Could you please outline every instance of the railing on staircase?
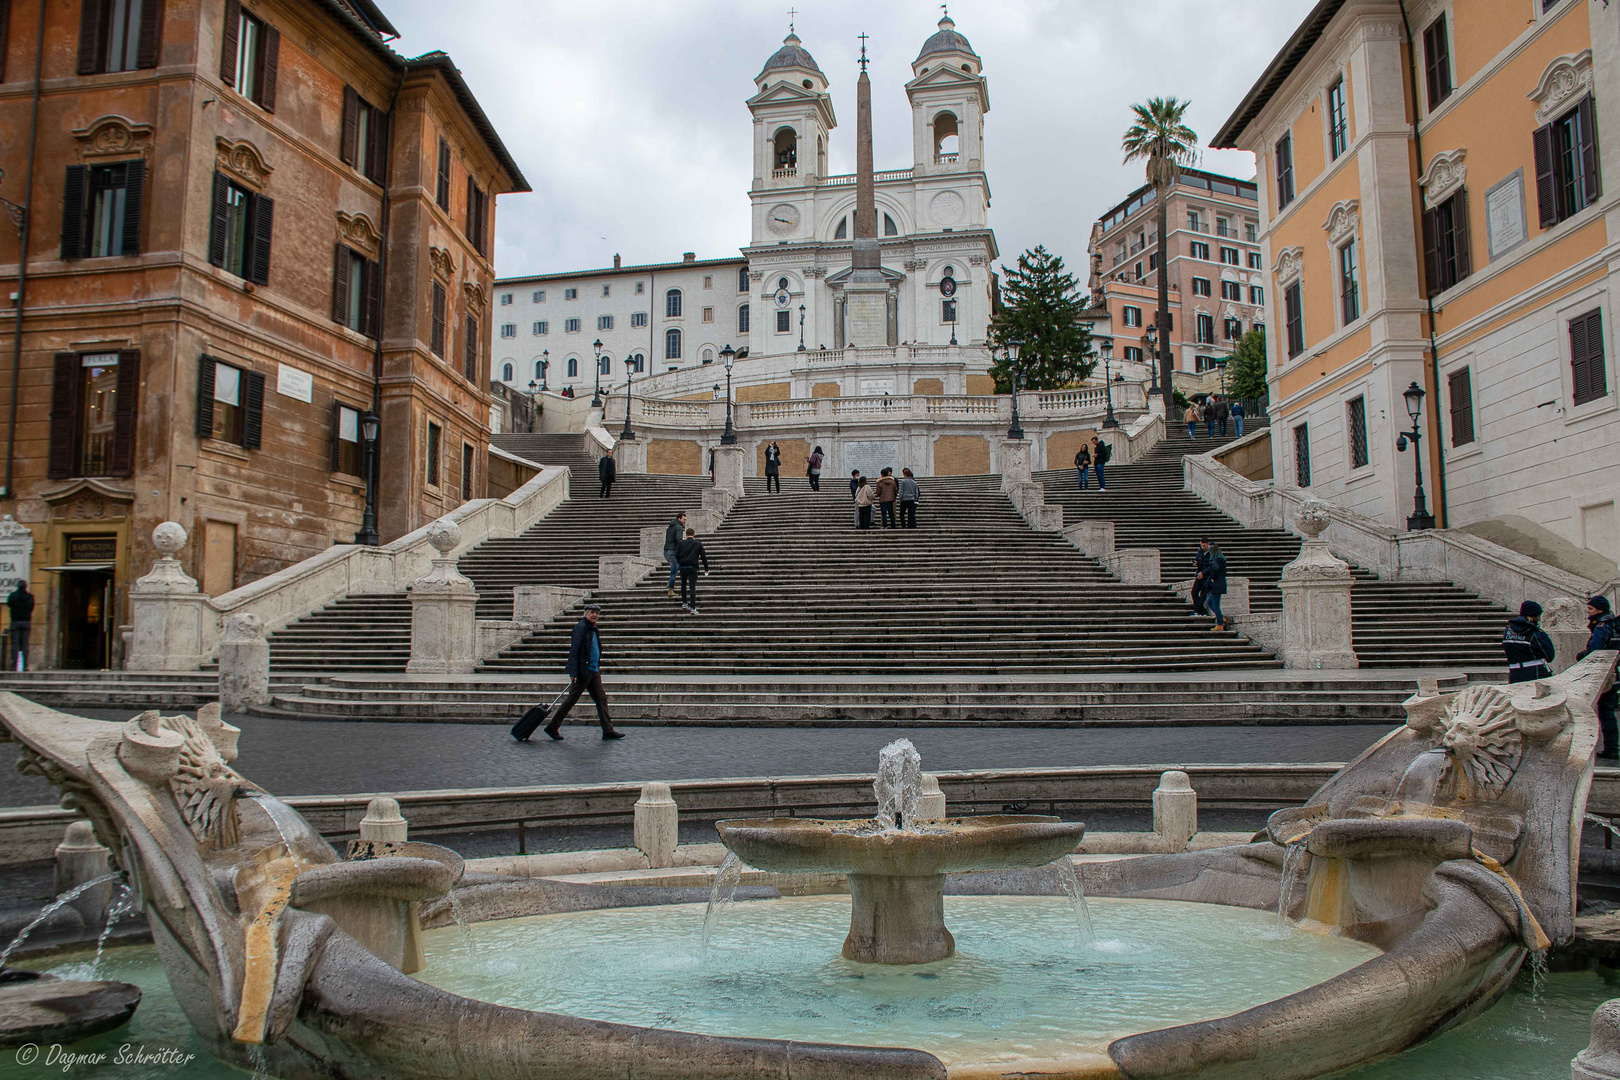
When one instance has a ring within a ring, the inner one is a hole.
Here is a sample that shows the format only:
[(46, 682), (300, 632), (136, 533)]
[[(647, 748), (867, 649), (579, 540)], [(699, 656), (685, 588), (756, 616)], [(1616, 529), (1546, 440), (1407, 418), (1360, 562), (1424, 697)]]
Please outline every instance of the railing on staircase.
[[(934, 420), (1002, 423), (1011, 421), (1011, 398), (1006, 395), (861, 395), (758, 402), (733, 402), (734, 422), (738, 429), (821, 424), (840, 421)], [(1106, 413), (1109, 391), (1101, 386), (1068, 390), (1023, 392), (1018, 399), (1021, 416), (1027, 420), (1100, 421)], [(678, 401), (638, 398), (630, 409), (632, 426), (646, 425), (653, 428), (701, 429), (724, 423), (725, 401)], [(1112, 388), (1113, 408), (1119, 413), (1140, 412), (1148, 407), (1141, 384), (1119, 383)], [(622, 422), (624, 405), (609, 405), (607, 424)]]

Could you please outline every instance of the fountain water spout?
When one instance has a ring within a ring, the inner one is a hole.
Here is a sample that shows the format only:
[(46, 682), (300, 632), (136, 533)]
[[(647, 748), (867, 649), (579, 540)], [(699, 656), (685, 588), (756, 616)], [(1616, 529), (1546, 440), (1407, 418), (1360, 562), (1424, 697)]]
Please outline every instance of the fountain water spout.
[(909, 830), (917, 816), (918, 807), (922, 794), (922, 777), (919, 753), (908, 739), (902, 738), (887, 745), (880, 751), (878, 769), (873, 786), (878, 805), (877, 822), (884, 831)]

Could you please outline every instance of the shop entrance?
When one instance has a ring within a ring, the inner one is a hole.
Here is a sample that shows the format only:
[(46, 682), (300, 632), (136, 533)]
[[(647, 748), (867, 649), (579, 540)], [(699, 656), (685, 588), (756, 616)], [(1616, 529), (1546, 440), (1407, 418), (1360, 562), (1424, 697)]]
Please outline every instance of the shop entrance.
[(59, 613), (60, 643), (59, 666), (66, 669), (104, 670), (111, 667), (113, 572), (110, 568), (64, 570), (61, 574), (61, 599)]

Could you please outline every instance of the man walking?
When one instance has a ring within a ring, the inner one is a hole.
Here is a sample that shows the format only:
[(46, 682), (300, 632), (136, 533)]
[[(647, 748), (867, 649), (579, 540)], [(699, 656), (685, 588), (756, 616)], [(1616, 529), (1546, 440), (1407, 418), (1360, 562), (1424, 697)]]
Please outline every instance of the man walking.
[(35, 598), (28, 588), (26, 581), (20, 580), (6, 601), (10, 614), (11, 641), (14, 659), (13, 666), (16, 671), (26, 671), (26, 658), (31, 628), (31, 616), (35, 606)]
[(920, 488), (911, 469), (904, 468), (898, 486), (900, 523), (902, 528), (916, 529), (916, 508), (920, 493)]
[(688, 528), (677, 548), (677, 559), (680, 570), (682, 607), (688, 614), (697, 615), (696, 587), (698, 570), (700, 562), (706, 577), (709, 571), (705, 548), (697, 538), (695, 530)]
[(1226, 626), (1221, 607), (1221, 598), (1227, 590), (1227, 567), (1226, 558), (1217, 545), (1205, 537), (1200, 543), (1201, 551), (1200, 555), (1201, 565), (1195, 588), (1202, 582), (1204, 603), (1217, 621), (1211, 630), (1225, 630)]
[(666, 528), (663, 545), (663, 556), (669, 567), (667, 594), (671, 599), (677, 596), (676, 585), (678, 572), (677, 549), (685, 533), (686, 514), (681, 512), (676, 514)]
[(1202, 412), (1205, 424), (1206, 438), (1214, 438), (1217, 406), (1215, 397), (1206, 398)]
[(1093, 436), (1091, 441), (1092, 459), (1098, 483), (1098, 491), (1106, 491), (1106, 481), (1104, 469), (1105, 464), (1111, 459), (1111, 449), (1108, 444), (1101, 441), (1099, 437)]
[(1555, 649), (1550, 637), (1540, 629), (1540, 618), (1544, 610), (1540, 604), (1527, 600), (1520, 605), (1519, 614), (1510, 620), (1503, 633), (1502, 643), (1507, 660), (1510, 684), (1547, 678), (1553, 674), (1551, 663), (1555, 658)]
[(1202, 537), (1199, 542), (1199, 547), (1195, 554), (1195, 576), (1191, 596), (1193, 610), (1191, 614), (1195, 616), (1203, 616), (1207, 614), (1206, 607), (1207, 580), (1206, 572), (1209, 568), (1210, 557), (1209, 553), (1210, 541), (1208, 537)]
[(891, 529), (896, 527), (895, 510), (895, 501), (898, 495), (898, 483), (893, 476), (892, 467), (884, 467), (880, 473), (880, 477), (875, 486), (875, 498), (879, 506), (883, 528)]
[(562, 741), (560, 729), (568, 713), (584, 693), (589, 693), (596, 707), (603, 740), (615, 740), (624, 736), (612, 726), (600, 671), (601, 655), (600, 636), (597, 628), (600, 614), (600, 605), (592, 604), (586, 606), (584, 617), (574, 626), (566, 670), (571, 680), (570, 687), (557, 712), (544, 729), (547, 736), (556, 741)]
[(1220, 435), (1223, 439), (1227, 437), (1227, 429), (1230, 407), (1224, 398), (1217, 398), (1216, 411), (1216, 418), (1219, 428)]
[(598, 459), (598, 467), (600, 486), (599, 498), (605, 499), (609, 497), (612, 485), (616, 477), (616, 460), (609, 454)]
[[(1577, 655), (1577, 661), (1584, 659), (1590, 652), (1620, 648), (1620, 628), (1607, 597), (1596, 595), (1587, 600), (1587, 608), (1590, 636), (1587, 648)], [(1597, 755), (1599, 759), (1612, 761), (1620, 759), (1620, 727), (1617, 723), (1617, 689), (1612, 687), (1599, 697), (1597, 709), (1602, 735), (1602, 745)]]
[(1243, 424), (1245, 413), (1241, 400), (1232, 402), (1231, 411), (1231, 415), (1235, 424), (1235, 433), (1237, 437), (1243, 437)]

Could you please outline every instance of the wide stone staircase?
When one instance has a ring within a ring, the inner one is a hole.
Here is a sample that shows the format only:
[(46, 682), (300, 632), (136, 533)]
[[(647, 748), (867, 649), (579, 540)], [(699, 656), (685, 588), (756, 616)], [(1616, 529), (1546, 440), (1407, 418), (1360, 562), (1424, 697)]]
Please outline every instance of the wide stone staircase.
[[(1047, 502), (1063, 505), (1066, 525), (1089, 519), (1114, 521), (1117, 548), (1152, 547), (1160, 549), (1163, 581), (1191, 579), (1199, 537), (1209, 536), (1227, 556), (1229, 575), (1249, 578), (1252, 611), (1278, 611), (1281, 607), (1280, 580), (1282, 569), (1300, 553), (1301, 539), (1280, 529), (1245, 528), (1184, 488), (1183, 457), (1208, 452), (1226, 440), (1205, 438), (1200, 424), (1197, 440), (1188, 440), (1185, 425), (1176, 424), (1164, 440), (1133, 464), (1106, 467), (1108, 491), (1099, 491), (1092, 476), (1090, 491), (1079, 491), (1073, 468), (1038, 472), (1034, 478), (1044, 485)], [(1401, 668), (1438, 664), (1473, 669), (1503, 667), (1500, 632), (1508, 616), (1504, 610), (1452, 584), (1384, 581), (1364, 569), (1352, 565), (1352, 638), (1362, 667)]]

